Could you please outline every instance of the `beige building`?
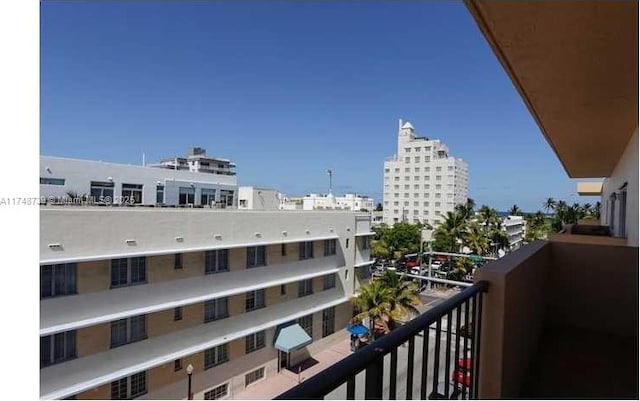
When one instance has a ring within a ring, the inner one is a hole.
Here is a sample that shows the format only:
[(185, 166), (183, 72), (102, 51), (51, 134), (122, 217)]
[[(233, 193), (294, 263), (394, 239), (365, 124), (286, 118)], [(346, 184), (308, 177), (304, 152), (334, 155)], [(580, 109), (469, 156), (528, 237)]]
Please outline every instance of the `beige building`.
[(295, 365), (317, 350), (348, 335), (345, 328), (353, 312), (348, 299), (368, 277), (370, 215), (349, 212), (243, 211), (200, 209), (159, 209), (67, 206), (41, 208), (40, 253), (41, 262), (40, 341), (41, 352), (40, 395), (47, 400), (74, 397), (80, 399), (186, 399), (188, 389), (187, 366), (193, 366), (192, 391), (195, 399), (233, 398), (234, 394), (254, 383), (278, 374), (279, 370)]

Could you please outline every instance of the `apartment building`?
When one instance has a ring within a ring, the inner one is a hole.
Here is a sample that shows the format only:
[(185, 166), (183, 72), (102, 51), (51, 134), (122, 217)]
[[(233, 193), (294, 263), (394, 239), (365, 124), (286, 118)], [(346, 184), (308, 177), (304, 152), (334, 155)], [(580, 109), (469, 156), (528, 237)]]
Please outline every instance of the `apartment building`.
[(46, 399), (184, 399), (188, 397), (188, 366), (193, 368), (191, 378), (193, 399), (230, 399), (241, 390), (297, 364), (336, 339), (348, 338), (345, 328), (353, 313), (349, 298), (368, 278), (370, 215), (346, 212), (250, 211), (205, 209), (96, 207), (97, 206), (41, 206), (40, 249), (40, 347), (41, 351), (40, 396)]
[(236, 175), (235, 170), (236, 164), (227, 159), (206, 155), (206, 149), (198, 147), (192, 147), (187, 150), (187, 156), (177, 156), (170, 158), (163, 159), (158, 163), (149, 166), (176, 170), (180, 170), (213, 174), (222, 175)]
[(509, 239), (509, 252), (519, 248), (522, 245), (524, 237), (525, 221), (522, 216), (507, 216), (502, 219), (502, 228), (505, 232)]
[(383, 222), (389, 225), (402, 221), (427, 223), (436, 226), (441, 222), (448, 211), (453, 211), (456, 204), (466, 203), (468, 196), (468, 164), (461, 159), (450, 156), (448, 147), (439, 140), (416, 136), (415, 128), (409, 121), (404, 122), (400, 118), (397, 145), (397, 154), (384, 162), (383, 205)]
[[(192, 163), (191, 167), (173, 169), (160, 166), (149, 166), (133, 165), (47, 156), (40, 156), (40, 195), (46, 199), (48, 203), (92, 203), (126, 205), (204, 207), (230, 208), (237, 205), (237, 182), (235, 173), (203, 168), (202, 158), (189, 159)], [(71, 197), (69, 192), (77, 196)]]

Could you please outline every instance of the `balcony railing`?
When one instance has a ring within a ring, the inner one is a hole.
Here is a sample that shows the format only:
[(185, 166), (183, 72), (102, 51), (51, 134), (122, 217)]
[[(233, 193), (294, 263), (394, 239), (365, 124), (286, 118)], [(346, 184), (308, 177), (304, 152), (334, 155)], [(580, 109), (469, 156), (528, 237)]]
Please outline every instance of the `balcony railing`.
[[(344, 359), (275, 398), (280, 399), (322, 399), (326, 397), (333, 399), (391, 399), (402, 398), (411, 399), (415, 396), (424, 399), (459, 399), (478, 398), (478, 389), (480, 340), (483, 293), (488, 290), (488, 282), (480, 281), (457, 294)], [(417, 362), (421, 366), (419, 372), (416, 368)]]

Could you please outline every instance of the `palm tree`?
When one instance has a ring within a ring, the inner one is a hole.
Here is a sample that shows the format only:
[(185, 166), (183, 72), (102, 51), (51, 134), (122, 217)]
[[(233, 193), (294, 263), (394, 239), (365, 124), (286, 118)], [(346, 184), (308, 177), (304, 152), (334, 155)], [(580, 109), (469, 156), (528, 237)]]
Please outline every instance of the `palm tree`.
[(600, 219), (601, 202), (599, 200), (593, 207), (593, 214), (596, 219)]
[(387, 334), (390, 330), (388, 323), (391, 317), (392, 304), (393, 298), (392, 290), (387, 287), (382, 280), (372, 280), (372, 281), (360, 287), (360, 295), (351, 298), (351, 302), (357, 309), (360, 312), (351, 319), (354, 324), (369, 319), (371, 332), (376, 339), (376, 332), (375, 328), (377, 324), (382, 327)]
[(455, 269), (451, 271), (448, 275), (448, 279), (452, 280), (459, 281), (463, 280), (466, 275), (472, 272), (474, 265), (472, 261), (468, 258), (464, 257), (458, 257), (455, 263)]
[(518, 206), (514, 204), (510, 210), (509, 211), (509, 215), (517, 216), (521, 215), (521, 210)]
[(472, 222), (474, 223), (469, 224), (465, 233), (463, 237), (463, 244), (469, 248), (472, 252), (478, 255), (485, 255), (488, 249), (488, 240), (485, 233), (483, 229), (477, 222)]
[(389, 324), (390, 328), (394, 327), (396, 322), (404, 320), (409, 316), (418, 316), (420, 311), (415, 307), (421, 303), (418, 294), (418, 287), (414, 282), (405, 280), (395, 272), (390, 270), (386, 270), (383, 276), (378, 279), (392, 292), (391, 308)]
[(554, 210), (557, 204), (557, 202), (551, 197), (550, 197), (544, 202), (543, 207), (547, 212), (551, 210)]
[(466, 219), (461, 214), (454, 212), (447, 212), (445, 219), (438, 227), (435, 231), (434, 238), (444, 244), (446, 248), (446, 251), (453, 252), (459, 252), (459, 247), (458, 240), (461, 240), (466, 224)]

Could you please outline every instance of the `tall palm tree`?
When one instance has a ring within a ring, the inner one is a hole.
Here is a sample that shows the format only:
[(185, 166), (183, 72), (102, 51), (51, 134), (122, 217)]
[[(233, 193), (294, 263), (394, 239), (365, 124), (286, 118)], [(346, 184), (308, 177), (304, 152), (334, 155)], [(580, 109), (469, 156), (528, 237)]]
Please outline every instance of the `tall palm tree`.
[(389, 325), (392, 329), (396, 322), (403, 320), (410, 316), (416, 317), (420, 313), (416, 307), (421, 303), (418, 295), (418, 287), (414, 282), (405, 280), (395, 272), (390, 270), (386, 270), (383, 276), (378, 279), (392, 292), (391, 307)]
[(544, 202), (543, 207), (548, 213), (550, 210), (554, 210), (557, 204), (557, 202), (551, 197), (550, 197)]
[(465, 229), (466, 223), (466, 219), (458, 213), (454, 212), (447, 212), (446, 215), (445, 220), (439, 225), (434, 234), (435, 239), (446, 243), (449, 252), (459, 252), (459, 247), (458, 240), (462, 240), (462, 235)]
[(478, 255), (485, 255), (488, 250), (489, 245), (487, 237), (483, 229), (477, 222), (474, 222), (469, 224), (465, 233), (463, 237), (463, 244), (469, 248), (472, 252)]
[(375, 340), (376, 334), (375, 326), (378, 325), (382, 327), (385, 333), (390, 331), (389, 322), (391, 315), (393, 296), (392, 290), (387, 287), (382, 280), (372, 280), (372, 281), (360, 287), (360, 295), (351, 298), (351, 302), (357, 309), (360, 312), (351, 319), (354, 324), (369, 319), (371, 332)]
[(509, 211), (509, 215), (518, 216), (522, 213), (520, 208), (519, 208), (515, 203)]

